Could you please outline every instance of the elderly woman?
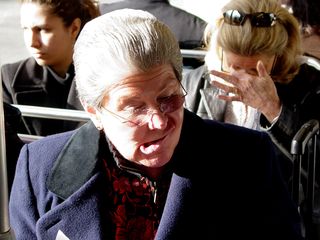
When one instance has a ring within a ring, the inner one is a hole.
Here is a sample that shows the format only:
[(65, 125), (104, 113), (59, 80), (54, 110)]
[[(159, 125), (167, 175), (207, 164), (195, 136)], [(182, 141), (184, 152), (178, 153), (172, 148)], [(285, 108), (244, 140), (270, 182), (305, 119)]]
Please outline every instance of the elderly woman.
[[(77, 130), (47, 137), (24, 146), (21, 152), (10, 198), (10, 221), (18, 239), (157, 239), (209, 239), (213, 237), (228, 239), (243, 237), (247, 239), (301, 239), (300, 228), (300, 218), (296, 207), (292, 202), (279, 172), (271, 141), (265, 133), (212, 121), (206, 121), (183, 108), (186, 93), (180, 84), (182, 72), (182, 60), (178, 43), (170, 29), (149, 13), (139, 10), (122, 9), (101, 16), (87, 23), (76, 42), (74, 56), (77, 88), (81, 102), (92, 120)], [(211, 137), (211, 141), (204, 141), (205, 134)]]

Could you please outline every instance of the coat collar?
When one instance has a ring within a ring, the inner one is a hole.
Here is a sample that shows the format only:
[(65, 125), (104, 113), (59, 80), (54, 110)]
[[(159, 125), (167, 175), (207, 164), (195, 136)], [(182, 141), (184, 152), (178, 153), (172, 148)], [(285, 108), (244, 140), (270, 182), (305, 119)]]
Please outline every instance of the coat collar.
[(53, 70), (46, 66), (41, 66), (37, 63), (33, 57), (31, 57), (16, 63), (11, 66), (15, 66), (16, 69), (12, 84), (13, 88), (17, 91), (21, 91), (42, 89), (45, 91), (48, 86), (49, 82), (54, 80), (63, 84), (69, 84), (71, 83), (75, 73), (74, 70), (74, 65), (71, 63), (67, 72), (68, 78), (64, 79), (57, 75)]
[(73, 134), (59, 155), (48, 179), (47, 183), (48, 189), (62, 198), (65, 199), (79, 189), (84, 183), (88, 181), (95, 171), (98, 162), (98, 158), (100, 135), (100, 130), (99, 132), (91, 121), (90, 121)]
[[(99, 146), (102, 139), (101, 132), (97, 130), (93, 123), (90, 121), (84, 125), (74, 133), (60, 153), (52, 169), (47, 182), (48, 189), (63, 199), (67, 198), (75, 192), (90, 179), (97, 170), (99, 155)], [(202, 122), (202, 119), (185, 110), (182, 130), (178, 146), (176, 148), (172, 161), (174, 166), (176, 164), (178, 159), (183, 159), (196, 157), (193, 154), (200, 155), (192, 150), (195, 143), (191, 140), (202, 131), (198, 128), (193, 130), (194, 126), (199, 126), (199, 121)], [(188, 168), (185, 160), (182, 168)], [(117, 162), (117, 163), (119, 167), (119, 162)]]
[[(48, 102), (48, 92), (53, 92), (67, 91), (66, 98), (67, 102), (65, 106), (61, 106), (53, 105), (50, 107), (65, 107), (71, 109), (75, 109), (84, 110), (77, 96), (76, 91), (75, 81), (73, 80), (74, 76), (74, 66), (72, 63), (67, 71), (69, 76), (67, 80), (63, 80), (59, 77), (53, 75), (57, 74), (52, 74), (52, 70), (50, 70), (46, 67), (41, 66), (37, 64), (33, 57), (28, 58), (28, 59), (12, 64), (9, 70), (11, 72), (15, 72), (11, 85), (12, 85), (12, 91), (15, 91), (12, 94), (16, 95), (13, 100), (15, 104), (36, 105), (37, 107), (40, 103), (44, 103)], [(57, 99), (52, 102), (61, 102)], [(62, 92), (58, 95), (61, 97)]]

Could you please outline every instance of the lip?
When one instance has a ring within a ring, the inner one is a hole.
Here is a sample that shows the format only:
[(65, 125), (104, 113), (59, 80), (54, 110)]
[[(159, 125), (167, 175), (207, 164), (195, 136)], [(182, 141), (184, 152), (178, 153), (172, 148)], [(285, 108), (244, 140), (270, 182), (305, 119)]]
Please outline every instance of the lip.
[(144, 143), (145, 144), (140, 145), (140, 150), (143, 154), (148, 155), (153, 154), (159, 151), (163, 148), (163, 144), (166, 139), (168, 138), (169, 134), (168, 132), (166, 135), (162, 137), (155, 140)]
[(41, 57), (45, 56), (45, 54), (40, 52), (35, 52), (37, 53), (32, 53), (32, 57), (33, 56), (36, 58), (43, 58)]
[[(170, 147), (170, 138), (174, 132), (176, 125), (172, 123), (170, 124), (168, 124), (167, 128), (164, 130), (159, 132), (163, 133), (160, 136), (154, 137), (150, 139), (146, 139), (149, 140), (145, 142), (140, 144), (139, 149), (144, 155), (149, 155), (156, 154)], [(154, 132), (154, 135), (156, 135), (156, 132)]]

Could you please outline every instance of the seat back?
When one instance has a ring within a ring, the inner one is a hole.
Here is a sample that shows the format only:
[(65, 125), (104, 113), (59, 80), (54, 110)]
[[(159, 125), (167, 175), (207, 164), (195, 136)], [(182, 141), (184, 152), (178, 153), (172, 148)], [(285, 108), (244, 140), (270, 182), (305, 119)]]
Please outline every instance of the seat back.
[[(320, 162), (319, 153), (319, 120), (312, 119), (304, 124), (295, 135), (291, 143), (291, 152), (293, 159), (292, 190), (292, 197), (299, 208), (303, 223), (303, 227), (305, 234), (306, 240), (316, 240), (320, 239), (320, 188), (316, 176), (320, 176), (318, 171)], [(303, 168), (306, 175), (306, 177), (302, 179), (302, 170)]]

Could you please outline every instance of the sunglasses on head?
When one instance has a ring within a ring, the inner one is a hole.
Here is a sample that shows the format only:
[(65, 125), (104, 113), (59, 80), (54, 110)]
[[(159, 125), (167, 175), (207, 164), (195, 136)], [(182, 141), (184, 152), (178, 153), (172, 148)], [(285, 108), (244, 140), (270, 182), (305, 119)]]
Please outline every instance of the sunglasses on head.
[(240, 26), (244, 24), (247, 19), (249, 19), (252, 26), (257, 27), (270, 27), (274, 25), (277, 19), (276, 15), (272, 13), (259, 12), (250, 14), (246, 14), (240, 11), (236, 10), (229, 10), (223, 13), (224, 21), (226, 23), (231, 25)]

